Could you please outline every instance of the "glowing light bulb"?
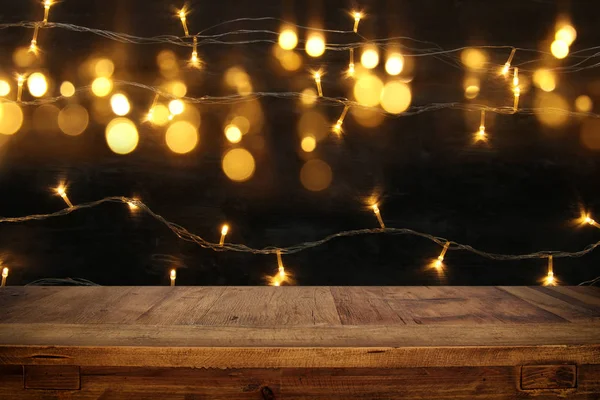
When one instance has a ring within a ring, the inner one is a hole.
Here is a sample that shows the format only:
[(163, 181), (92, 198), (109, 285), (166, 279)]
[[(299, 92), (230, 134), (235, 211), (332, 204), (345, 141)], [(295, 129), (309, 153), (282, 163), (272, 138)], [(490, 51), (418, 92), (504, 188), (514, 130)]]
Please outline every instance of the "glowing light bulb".
[(358, 11), (354, 11), (353, 13), (354, 21), (354, 26), (353, 30), (356, 34), (357, 32), (359, 23), (362, 17), (362, 13)]
[(322, 35), (318, 33), (311, 33), (308, 37), (305, 48), (306, 52), (309, 56), (314, 58), (319, 57), (325, 52), (325, 43), (324, 39)]
[(286, 275), (284, 266), (282, 261), (281, 252), (278, 250), (276, 254), (277, 255), (278, 269), (278, 278), (275, 278), (282, 281), (285, 280)]
[(548, 259), (548, 271), (546, 276), (544, 280), (544, 286), (553, 286), (557, 284), (557, 281), (554, 275), (553, 270), (553, 256), (549, 254)]
[(342, 133), (342, 125), (350, 107), (349, 105), (345, 105), (344, 109), (342, 113), (336, 123), (333, 127), (333, 133), (334, 131), (338, 135)]
[(560, 59), (564, 59), (569, 53), (569, 47), (568, 43), (563, 40), (557, 39), (551, 43), (551, 52), (555, 58)]
[(128, 98), (124, 94), (120, 93), (116, 93), (111, 97), (110, 101), (111, 107), (114, 113), (119, 116), (123, 116), (127, 115), (130, 111), (131, 107)]
[(198, 58), (197, 47), (197, 38), (195, 35), (193, 38), (193, 48), (190, 60), (190, 65), (195, 68), (199, 68), (200, 66), (200, 62)]
[(381, 229), (385, 229), (385, 225), (382, 219), (381, 214), (379, 208), (377, 204), (373, 204), (371, 207), (373, 210), (378, 221), (380, 225)]
[(176, 271), (175, 269), (171, 269), (170, 274), (170, 286), (175, 286), (176, 275)]
[(139, 208), (137, 204), (135, 203), (139, 200), (135, 199), (133, 199), (127, 202), (128, 206), (131, 211), (137, 211)]
[(315, 80), (318, 91), (319, 98), (320, 97), (324, 96), (323, 95), (321, 83), (321, 77), (322, 75), (321, 71), (318, 71), (314, 73), (313, 76)]
[(514, 100), (513, 107), (514, 111), (516, 112), (518, 108), (520, 93), (519, 81), (518, 72), (518, 68), (514, 68), (513, 85)]
[(17, 79), (17, 83), (18, 87), (17, 92), (17, 96), (16, 100), (17, 102), (21, 102), (22, 96), (23, 85), (25, 81), (25, 75), (19, 75), (19, 73), (16, 77)]
[(440, 254), (434, 264), (434, 267), (439, 270), (440, 269), (444, 266), (443, 265), (444, 258), (448, 249), (449, 249), (450, 244), (451, 243), (447, 241), (444, 245), (444, 246)]
[(378, 49), (373, 46), (368, 46), (363, 52), (361, 56), (361, 62), (362, 66), (368, 69), (372, 69), (376, 67), (379, 63), (379, 56)]
[(479, 129), (475, 136), (475, 141), (486, 141), (487, 137), (485, 129), (485, 110), (481, 110), (481, 117)]
[(351, 47), (349, 50), (349, 65), (348, 69), (347, 74), (349, 77), (353, 77), (355, 74), (354, 52), (354, 51), (353, 47), (352, 49)]
[(146, 121), (153, 122), (154, 115), (154, 111), (157, 104), (159, 98), (159, 94), (157, 92), (154, 97), (153, 101), (146, 116)]
[(189, 36), (189, 33), (186, 20), (187, 10), (186, 12), (185, 7), (182, 8), (182, 9), (177, 12), (177, 15), (180, 19), (184, 30), (185, 36)]
[(401, 54), (397, 53), (392, 53), (387, 58), (385, 66), (386, 72), (390, 75), (394, 76), (398, 75), (402, 72), (404, 65), (404, 58)]
[(518, 69), (517, 67), (514, 68), (513, 83), (513, 87), (515, 87), (519, 86), (519, 82)]
[(281, 282), (276, 278), (275, 277), (272, 281), (272, 285), (275, 286), (279, 287), (281, 284)]
[(226, 224), (224, 224), (221, 229), (221, 235), (219, 243), (219, 246), (223, 246), (225, 239), (229, 229), (229, 226)]
[(501, 71), (501, 74), (506, 77), (508, 75), (512, 60), (516, 52), (516, 48), (514, 48), (512, 49), (507, 61)]
[(30, 45), (28, 51), (29, 52), (35, 55), (37, 55), (39, 51), (39, 49), (37, 46), (37, 39), (39, 31), (39, 25), (36, 24), (34, 30), (33, 37), (30, 43)]
[(593, 226), (600, 229), (600, 224), (599, 224), (587, 214), (588, 215), (585, 215), (583, 222), (586, 224)]
[(292, 50), (296, 47), (298, 42), (298, 38), (296, 33), (293, 29), (287, 28), (282, 30), (279, 36), (278, 43), (281, 48), (285, 50)]
[(6, 285), (6, 280), (8, 276), (9, 270), (7, 267), (4, 267), (2, 270), (2, 280), (0, 286), (1, 287), (7, 286)]
[(56, 191), (65, 202), (68, 206), (70, 208), (74, 207), (73, 206), (66, 193), (66, 187), (61, 184), (56, 189)]
[(170, 114), (168, 119), (171, 120), (175, 117), (174, 116), (182, 114), (185, 108), (185, 107), (184, 103), (180, 100), (177, 99), (170, 101), (168, 106), (170, 113)]
[(53, 5), (52, 0), (45, 0), (43, 4), (44, 4), (44, 16), (43, 23), (46, 24), (47, 24), (48, 20), (50, 7)]

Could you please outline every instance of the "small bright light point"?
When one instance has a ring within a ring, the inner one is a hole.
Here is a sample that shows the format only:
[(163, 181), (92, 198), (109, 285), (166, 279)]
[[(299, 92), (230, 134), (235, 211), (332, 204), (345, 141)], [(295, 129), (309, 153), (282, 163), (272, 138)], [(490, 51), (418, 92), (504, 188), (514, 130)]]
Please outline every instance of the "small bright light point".
[(280, 286), (281, 283), (280, 282), (278, 279), (273, 279), (272, 284), (274, 286)]
[(70, 97), (74, 95), (75, 93), (75, 87), (71, 82), (67, 81), (66, 81), (61, 84), (60, 88), (60, 92), (62, 96), (66, 97)]
[(376, 67), (379, 63), (379, 54), (377, 48), (373, 47), (369, 47), (364, 50), (361, 56), (361, 63), (364, 67), (368, 69), (372, 69)]
[(229, 228), (229, 226), (225, 224), (225, 225), (222, 226), (221, 233), (223, 235), (227, 235)]
[(47, 92), (48, 86), (46, 78), (42, 73), (36, 72), (31, 74), (27, 80), (28, 89), (31, 95), (35, 97), (41, 97)]
[(4, 267), (2, 270), (2, 278), (6, 278), (8, 276), (9, 270), (7, 267)]
[(554, 276), (553, 272), (548, 272), (548, 273), (545, 279), (544, 280), (544, 285), (547, 286), (553, 286), (556, 284), (556, 280)]
[(168, 108), (172, 115), (177, 115), (182, 114), (185, 108), (185, 107), (184, 103), (180, 100), (176, 99), (169, 102)]
[(238, 143), (240, 142), (242, 138), (242, 134), (240, 130), (236, 125), (230, 124), (225, 129), (225, 135), (228, 141), (232, 143)]
[(296, 32), (291, 29), (287, 28), (282, 30), (279, 36), (278, 42), (280, 47), (285, 50), (291, 50), (296, 47), (298, 42), (298, 38)]
[(127, 202), (127, 203), (129, 207), (132, 211), (138, 209), (138, 206), (132, 201), (131, 201)]
[(585, 95), (581, 95), (576, 98), (575, 103), (575, 107), (578, 111), (583, 112), (589, 112), (593, 109), (593, 104), (592, 100), (589, 96)]
[(315, 150), (316, 146), (316, 140), (314, 136), (310, 135), (304, 137), (301, 142), (301, 147), (303, 151), (307, 152), (311, 152)]
[(113, 85), (111, 80), (105, 77), (100, 77), (95, 79), (92, 83), (92, 91), (96, 96), (101, 97), (105, 97), (112, 91)]
[(354, 19), (356, 20), (360, 20), (362, 17), (362, 13), (357, 11), (354, 11), (353, 14)]
[(398, 75), (402, 72), (404, 65), (404, 59), (402, 55), (398, 53), (393, 53), (388, 56), (385, 66), (386, 72), (390, 75), (394, 76)]
[(306, 43), (306, 52), (309, 56), (314, 58), (319, 57), (325, 52), (325, 42), (323, 38), (320, 34), (314, 33), (310, 34)]
[(555, 40), (551, 45), (551, 52), (555, 58), (560, 59), (564, 59), (569, 53), (569, 46), (565, 41), (561, 40)]
[(174, 269), (173, 268), (170, 272), (170, 278), (171, 280), (175, 280), (176, 278), (176, 270)]
[(130, 110), (130, 104), (128, 98), (124, 94), (120, 93), (115, 93), (111, 98), (110, 102), (112, 109), (115, 114), (119, 116), (123, 116), (128, 114)]
[(574, 27), (570, 25), (563, 25), (555, 34), (555, 40), (559, 40), (564, 42), (569, 46), (574, 42), (577, 36), (577, 33)]
[(133, 122), (126, 118), (120, 117), (112, 120), (107, 126), (105, 132), (106, 141), (110, 149), (117, 154), (124, 155), (132, 152), (137, 146), (139, 139), (137, 128)]
[(0, 80), (0, 96), (5, 96), (9, 94), (11, 90), (10, 84), (6, 81), (4, 80)]
[(0, 107), (2, 110), (2, 118), (0, 118), (0, 134), (7, 135), (12, 135), (19, 131), (23, 123), (23, 112), (21, 108), (18, 104), (11, 102), (0, 103)]
[(56, 191), (61, 197), (65, 195), (66, 191), (66, 188), (62, 185), (58, 187), (57, 186)]

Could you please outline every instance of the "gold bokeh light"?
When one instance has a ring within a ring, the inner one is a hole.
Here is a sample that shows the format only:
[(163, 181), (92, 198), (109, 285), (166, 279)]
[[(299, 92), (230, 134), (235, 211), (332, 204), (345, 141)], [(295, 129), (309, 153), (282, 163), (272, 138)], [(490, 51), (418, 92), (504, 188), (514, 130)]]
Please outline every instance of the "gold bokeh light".
[(80, 135), (87, 127), (89, 123), (89, 116), (87, 110), (82, 106), (75, 104), (70, 104), (61, 110), (58, 115), (58, 125), (61, 131), (66, 134), (72, 136)]
[(585, 95), (581, 95), (576, 98), (575, 103), (575, 107), (577, 111), (584, 112), (589, 112), (592, 110), (593, 106), (593, 102), (591, 98), (589, 96)]
[(29, 92), (32, 96), (37, 97), (41, 97), (47, 92), (48, 88), (48, 84), (45, 75), (39, 72), (35, 72), (30, 75), (27, 80), (27, 84)]
[(553, 41), (551, 45), (551, 52), (554, 57), (558, 59), (564, 59), (569, 53), (569, 46), (565, 41), (558, 39), (554, 41)]
[(224, 156), (222, 160), (222, 168), (226, 176), (231, 180), (237, 182), (241, 182), (246, 181), (253, 176), (255, 169), (255, 160), (251, 153), (245, 149), (241, 148), (236, 148), (228, 151)]
[(170, 125), (165, 136), (166, 143), (170, 150), (178, 154), (185, 154), (191, 152), (196, 147), (199, 140), (197, 129), (189, 121), (177, 121)]
[(368, 69), (372, 69), (376, 67), (379, 63), (379, 53), (377, 47), (373, 46), (367, 46), (363, 51), (361, 57), (361, 62), (362, 66)]
[(109, 78), (113, 75), (114, 71), (114, 63), (109, 59), (104, 58), (96, 61), (94, 67), (94, 72), (97, 77), (102, 77)]
[(112, 81), (108, 78), (104, 77), (100, 77), (95, 79), (92, 83), (92, 90), (93, 94), (99, 97), (106, 97), (112, 91), (113, 85)]
[(555, 73), (551, 71), (546, 69), (539, 69), (534, 72), (533, 77), (533, 81), (534, 85), (546, 92), (552, 92), (556, 87), (556, 78)]
[(467, 48), (461, 52), (461, 60), (464, 65), (471, 69), (482, 69), (487, 62), (487, 56), (482, 50), (473, 48)]
[(386, 61), (385, 69), (388, 74), (394, 76), (398, 75), (402, 72), (404, 65), (404, 57), (399, 53), (390, 53)]
[(291, 50), (296, 47), (298, 42), (298, 38), (296, 33), (293, 29), (289, 28), (284, 28), (281, 32), (279, 36), (278, 43), (282, 50)]
[(18, 104), (10, 102), (0, 102), (0, 106), (2, 109), (2, 118), (0, 118), (0, 134), (8, 135), (12, 135), (16, 133), (21, 127), (23, 122), (23, 113), (21, 108)]
[(318, 192), (327, 189), (331, 184), (333, 175), (330, 166), (324, 161), (318, 159), (314, 159), (306, 162), (301, 169), (300, 176), (300, 180), (303, 186), (308, 190)]
[(314, 136), (312, 135), (306, 135), (301, 141), (301, 147), (303, 151), (307, 152), (311, 152), (315, 150), (316, 146), (316, 140)]
[(369, 74), (364, 74), (357, 79), (354, 86), (354, 95), (358, 103), (363, 106), (372, 107), (379, 105), (380, 101), (381, 93), (383, 89), (383, 83), (377, 76)]
[(404, 112), (410, 106), (412, 98), (411, 91), (408, 85), (399, 81), (392, 81), (387, 83), (386, 83), (381, 93), (381, 106), (386, 111), (393, 114), (398, 114)]
[(116, 154), (124, 155), (133, 152), (137, 146), (139, 139), (137, 128), (131, 120), (123, 117), (119, 117), (112, 120), (107, 126), (105, 132), (106, 140), (109, 147)]
[(110, 101), (111, 107), (114, 113), (119, 116), (123, 116), (127, 115), (130, 111), (131, 107), (128, 98), (124, 94), (120, 93), (116, 93), (111, 97)]
[(241, 141), (242, 137), (242, 133), (240, 129), (235, 125), (231, 124), (225, 127), (225, 135), (228, 141), (232, 143), (238, 143)]
[(72, 97), (75, 93), (75, 87), (72, 83), (68, 81), (64, 81), (61, 85), (59, 90), (60, 90), (61, 95), (65, 97)]
[(311, 33), (308, 37), (306, 44), (306, 52), (309, 56), (314, 58), (319, 57), (323, 55), (325, 51), (325, 43), (324, 39), (322, 35), (318, 33)]
[(11, 87), (9, 83), (5, 80), (1, 79), (0, 82), (0, 96), (6, 96), (10, 93), (11, 89)]

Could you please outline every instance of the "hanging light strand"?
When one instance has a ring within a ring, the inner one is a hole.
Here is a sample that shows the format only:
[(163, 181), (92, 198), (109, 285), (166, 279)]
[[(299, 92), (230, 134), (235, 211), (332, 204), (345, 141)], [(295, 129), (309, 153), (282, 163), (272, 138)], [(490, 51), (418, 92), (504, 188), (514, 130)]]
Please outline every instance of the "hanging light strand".
[(337, 135), (341, 134), (342, 130), (342, 125), (350, 107), (349, 105), (345, 105), (345, 106), (339, 118), (333, 128), (333, 130)]
[(514, 48), (512, 49), (507, 61), (504, 65), (501, 71), (501, 74), (506, 77), (508, 74), (510, 69), (511, 63), (516, 52), (516, 48)]

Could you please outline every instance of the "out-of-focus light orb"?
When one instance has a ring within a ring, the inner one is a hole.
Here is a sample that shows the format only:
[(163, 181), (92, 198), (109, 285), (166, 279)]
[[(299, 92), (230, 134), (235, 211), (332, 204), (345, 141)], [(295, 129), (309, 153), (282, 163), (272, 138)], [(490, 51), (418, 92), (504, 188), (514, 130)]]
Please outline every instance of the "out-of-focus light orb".
[(380, 110), (358, 107), (353, 107), (350, 109), (350, 113), (356, 121), (359, 124), (364, 127), (373, 128), (379, 126), (384, 121), (385, 115)]
[(239, 128), (235, 125), (231, 124), (225, 127), (225, 135), (228, 141), (232, 143), (238, 143), (241, 141), (242, 137), (242, 133)]
[(308, 135), (301, 140), (301, 147), (303, 151), (307, 152), (311, 152), (315, 150), (316, 146), (316, 138), (312, 135)]
[(302, 59), (296, 52), (290, 51), (283, 51), (279, 58), (280, 63), (283, 68), (288, 71), (297, 71), (301, 67), (302, 63)]
[(157, 63), (159, 67), (161, 74), (166, 78), (173, 78), (177, 76), (179, 69), (177, 58), (174, 52), (170, 50), (163, 50), (157, 54)]
[(461, 60), (463, 64), (469, 68), (474, 69), (482, 69), (487, 61), (487, 57), (485, 53), (479, 49), (471, 48), (467, 48), (461, 52)]
[(280, 47), (285, 50), (290, 50), (294, 49), (297, 45), (298, 41), (297, 35), (295, 31), (289, 28), (285, 28), (280, 33), (278, 42)]
[(87, 110), (83, 107), (73, 103), (72, 105), (68, 105), (59, 112), (58, 117), (58, 125), (61, 131), (67, 135), (74, 136), (80, 135), (87, 128), (89, 121), (89, 116)]
[(319, 112), (311, 110), (303, 113), (298, 121), (297, 130), (300, 136), (304, 136), (308, 132), (312, 134), (318, 140), (322, 139), (328, 136), (331, 128), (331, 124), (325, 116)]
[(479, 95), (480, 91), (480, 90), (479, 86), (474, 85), (470, 85), (465, 88), (465, 98), (469, 99), (470, 100), (474, 99)]
[(236, 126), (244, 136), (246, 134), (249, 132), (250, 128), (250, 123), (249, 121), (246, 117), (239, 115), (237, 116), (236, 116), (231, 120), (231, 124)]
[(533, 80), (534, 84), (545, 92), (549, 92), (553, 91), (556, 87), (556, 78), (553, 72), (546, 69), (539, 69), (534, 72), (533, 76)]
[(183, 97), (186, 95), (187, 91), (187, 87), (183, 82), (179, 81), (172, 81), (174, 82), (170, 82), (169, 87), (168, 89), (171, 94), (177, 97)]
[(589, 96), (585, 95), (581, 95), (576, 98), (575, 103), (575, 109), (581, 112), (589, 112), (593, 109), (593, 104), (592, 100)]
[(178, 154), (183, 154), (188, 153), (196, 147), (199, 139), (197, 130), (189, 121), (177, 121), (170, 125), (165, 136), (166, 143), (170, 150)]
[(394, 76), (398, 75), (402, 72), (404, 65), (404, 58), (401, 54), (397, 53), (393, 53), (388, 56), (386, 61), (385, 68), (386, 72), (390, 75)]
[(383, 89), (383, 83), (376, 75), (366, 74), (361, 76), (356, 80), (353, 91), (356, 99), (359, 104), (368, 107), (375, 107), (380, 103), (381, 93)]
[(104, 58), (96, 61), (94, 68), (95, 75), (98, 77), (103, 77), (108, 78), (112, 76), (114, 72), (114, 63), (109, 59)]
[(312, 106), (316, 103), (317, 99), (317, 95), (316, 91), (312, 88), (309, 88), (305, 89), (301, 92), (300, 97), (301, 103), (305, 106)]
[(169, 117), (170, 113), (168, 108), (165, 105), (161, 104), (157, 104), (154, 109), (151, 122), (159, 126), (163, 126), (167, 124), (169, 121)]
[(110, 101), (111, 107), (114, 113), (119, 116), (124, 116), (128, 114), (130, 110), (130, 104), (128, 98), (124, 94), (120, 93), (116, 93), (111, 97)]
[(46, 93), (48, 88), (48, 84), (46, 78), (43, 74), (39, 72), (35, 72), (28, 77), (27, 82), (28, 89), (31, 95), (35, 97), (42, 97)]
[(224, 79), (226, 84), (231, 87), (238, 87), (246, 85), (250, 82), (250, 78), (248, 74), (240, 67), (235, 66), (228, 69), (225, 73)]
[(564, 59), (569, 53), (569, 46), (565, 41), (561, 40), (556, 40), (552, 42), (551, 47), (551, 52), (554, 57), (558, 59)]
[(104, 77), (100, 77), (95, 79), (92, 83), (92, 91), (96, 96), (101, 97), (105, 97), (112, 91), (113, 85), (112, 81), (108, 78)]
[(404, 112), (410, 106), (412, 98), (411, 91), (408, 85), (402, 82), (397, 81), (393, 81), (385, 84), (385, 85), (381, 93), (381, 106), (386, 111), (393, 114), (398, 114)]
[(311, 33), (308, 37), (306, 44), (306, 52), (309, 56), (314, 58), (319, 57), (323, 55), (325, 51), (325, 42), (323, 36), (317, 33)]
[(324, 161), (318, 159), (314, 159), (306, 162), (301, 169), (300, 174), (300, 180), (303, 186), (308, 190), (318, 192), (327, 189), (330, 185), (332, 181), (332, 172), (330, 166)]
[(23, 122), (23, 113), (19, 105), (15, 103), (3, 102), (5, 103), (0, 103), (0, 107), (3, 109), (2, 114), (2, 118), (0, 118), (0, 134), (8, 135), (12, 135), (16, 133), (21, 127)]
[(6, 96), (10, 93), (11, 89), (11, 87), (9, 83), (5, 80), (0, 80), (0, 96)]
[(131, 120), (121, 117), (119, 117), (112, 120), (107, 126), (105, 132), (106, 140), (109, 147), (116, 154), (124, 155), (132, 152), (137, 146), (139, 139), (137, 128)]
[(555, 34), (555, 40), (559, 40), (564, 42), (569, 46), (574, 42), (577, 36), (577, 32), (573, 26), (566, 24), (568, 25), (563, 25)]
[(557, 127), (562, 125), (567, 122), (568, 118), (567, 112), (569, 111), (569, 106), (566, 100), (558, 94), (554, 93), (538, 92), (539, 94), (535, 100), (535, 114), (541, 123), (550, 127)]
[(224, 156), (222, 160), (222, 168), (227, 177), (233, 181), (240, 182), (246, 181), (251, 178), (255, 170), (255, 162), (254, 158), (250, 152), (242, 148), (236, 148), (228, 151)]
[(184, 112), (178, 116), (180, 120), (184, 120), (190, 123), (197, 129), (200, 127), (201, 123), (201, 117), (200, 113), (196, 107), (185, 107)]
[(64, 81), (61, 85), (60, 88), (60, 92), (62, 96), (66, 97), (70, 97), (74, 95), (75, 93), (75, 87), (72, 83), (68, 81)]
[(55, 132), (60, 130), (58, 123), (58, 118), (60, 111), (55, 105), (51, 104), (45, 104), (36, 108), (33, 114), (33, 129), (39, 132)]
[(36, 58), (35, 54), (29, 51), (29, 47), (19, 47), (14, 51), (13, 56), (13, 62), (19, 67), (23, 68), (31, 66), (35, 62)]
[(372, 69), (376, 67), (379, 63), (379, 55), (377, 47), (368, 46), (362, 53), (361, 58), (361, 62), (362, 66), (368, 69)]
[(581, 133), (580, 138), (582, 143), (588, 148), (594, 150), (600, 150), (600, 120), (596, 119), (589, 118), (584, 120), (581, 129)]
[(177, 115), (182, 114), (185, 108), (185, 107), (184, 103), (180, 100), (177, 99), (170, 101), (168, 106), (169, 110), (172, 115)]

